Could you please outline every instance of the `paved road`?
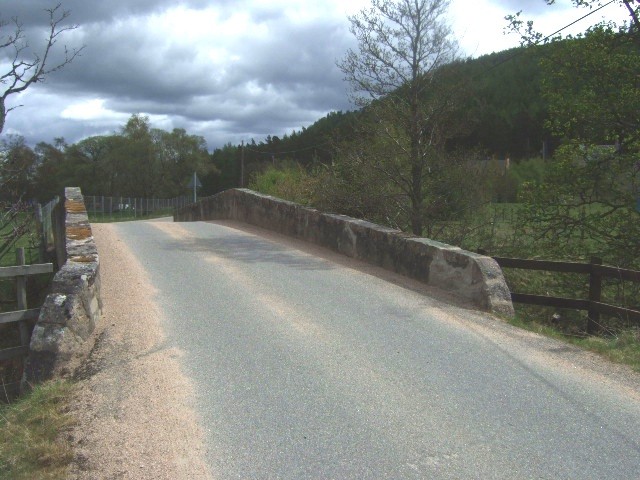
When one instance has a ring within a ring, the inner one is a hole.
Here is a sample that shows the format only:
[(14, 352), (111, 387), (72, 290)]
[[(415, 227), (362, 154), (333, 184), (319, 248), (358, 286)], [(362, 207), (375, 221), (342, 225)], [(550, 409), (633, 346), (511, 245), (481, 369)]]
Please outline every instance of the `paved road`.
[(197, 409), (207, 435), (208, 461), (216, 479), (241, 479), (636, 479), (640, 478), (640, 392), (618, 383), (613, 375), (590, 374), (571, 359), (583, 357), (570, 348), (511, 329), (495, 319), (455, 307), (361, 270), (295, 249), (287, 242), (279, 242), (224, 225), (205, 223), (135, 222), (119, 224), (118, 233), (140, 260), (158, 291), (157, 300), (164, 313), (168, 342), (184, 350), (184, 367), (195, 384)]

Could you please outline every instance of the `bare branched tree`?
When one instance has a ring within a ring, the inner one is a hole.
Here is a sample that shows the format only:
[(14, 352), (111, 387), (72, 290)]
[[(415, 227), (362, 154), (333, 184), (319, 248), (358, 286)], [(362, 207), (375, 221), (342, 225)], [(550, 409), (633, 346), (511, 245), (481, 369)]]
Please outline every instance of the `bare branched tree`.
[(3, 131), (7, 114), (18, 106), (7, 108), (6, 103), (8, 97), (24, 91), (35, 83), (44, 81), (48, 75), (61, 69), (70, 63), (80, 54), (84, 47), (69, 49), (65, 44), (63, 58), (50, 66), (51, 56), (58, 41), (64, 33), (79, 28), (74, 24), (68, 25), (64, 24), (70, 15), (69, 11), (62, 10), (60, 3), (56, 6), (45, 10), (49, 18), (48, 35), (46, 39), (46, 44), (40, 52), (30, 52), (28, 40), (25, 36), (23, 24), (16, 17), (9, 20), (0, 20), (0, 50), (5, 49), (11, 53), (5, 55), (11, 59), (8, 71), (0, 75), (0, 83), (4, 87), (0, 93), (0, 133)]
[(455, 44), (451, 38), (451, 29), (443, 20), (450, 0), (372, 0), (371, 7), (349, 18), (352, 33), (358, 42), (358, 51), (349, 50), (346, 56), (338, 65), (352, 86), (356, 99), (356, 103), (363, 106), (374, 100), (396, 92), (402, 87), (408, 86), (414, 97), (408, 99), (418, 101), (419, 94), (428, 84), (428, 74), (451, 60), (455, 52)]
[(352, 32), (358, 42), (358, 51), (349, 50), (346, 56), (338, 65), (351, 85), (356, 103), (372, 112), (380, 108), (380, 121), (392, 125), (386, 130), (390, 141), (398, 145), (398, 155), (404, 158), (406, 167), (401, 171), (392, 172), (394, 180), (402, 182), (410, 204), (411, 230), (418, 235), (422, 233), (424, 221), (424, 181), (436, 150), (442, 147), (450, 131), (450, 125), (445, 127), (442, 121), (451, 109), (456, 96), (444, 91), (434, 94), (434, 80), (439, 68), (455, 59), (456, 45), (451, 36), (451, 30), (444, 19), (450, 0), (372, 0), (371, 7), (349, 18)]

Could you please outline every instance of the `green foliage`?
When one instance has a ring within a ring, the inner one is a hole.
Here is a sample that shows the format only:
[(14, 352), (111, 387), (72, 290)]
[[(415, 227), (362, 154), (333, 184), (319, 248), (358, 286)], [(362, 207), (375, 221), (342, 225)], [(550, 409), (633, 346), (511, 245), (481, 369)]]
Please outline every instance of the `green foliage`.
[(24, 247), (27, 252), (36, 251), (39, 245), (39, 240), (33, 208), (22, 202), (10, 203), (0, 202), (0, 208), (2, 211), (0, 214), (0, 266), (10, 265), (14, 265), (15, 257), (15, 249), (18, 247)]
[(37, 158), (33, 151), (26, 145), (23, 137), (13, 135), (9, 135), (2, 143), (0, 147), (0, 190), (0, 201), (15, 201), (29, 198), (33, 192), (32, 181), (35, 166)]
[(640, 50), (635, 38), (623, 32), (619, 32), (608, 26), (599, 25), (588, 31), (583, 37), (566, 39), (556, 44), (541, 61), (541, 67), (544, 73), (542, 88), (543, 95), (549, 106), (548, 126), (556, 135), (590, 144), (621, 144), (631, 147), (639, 141), (638, 134), (640, 126), (640, 84), (636, 76), (640, 70)]
[(215, 150), (212, 155), (212, 162), (216, 170), (215, 172), (210, 172), (202, 178), (203, 190), (209, 194), (213, 194), (230, 188), (234, 188), (240, 186), (240, 176), (241, 150), (240, 146), (233, 146), (230, 142), (222, 148)]
[(609, 264), (640, 267), (638, 260), (640, 256), (640, 214), (635, 207), (636, 200), (640, 195), (640, 169), (636, 155), (616, 153), (612, 150), (578, 145), (566, 145), (558, 151), (555, 161), (551, 164), (544, 182), (539, 184), (525, 183), (521, 196), (525, 209), (521, 229), (533, 237), (538, 249), (560, 258), (588, 258), (593, 255), (602, 256)]
[[(332, 164), (317, 172), (321, 179), (318, 183), (318, 190), (314, 197), (318, 208), (365, 219), (404, 230), (412, 230), (417, 213), (427, 235), (432, 235), (439, 222), (462, 218), (469, 215), (487, 200), (485, 187), (491, 172), (483, 168), (476, 152), (457, 149), (450, 151), (434, 146), (424, 151), (424, 162), (419, 172), (421, 185), (419, 189), (414, 188), (415, 169), (411, 160), (405, 154), (410, 140), (391, 118), (384, 122), (382, 114), (379, 110), (372, 116), (361, 115), (360, 123), (350, 139), (336, 145), (336, 155)], [(419, 202), (413, 197), (419, 193)]]
[(542, 93), (549, 105), (549, 125), (555, 133), (565, 137), (565, 143), (556, 153), (542, 182), (523, 182), (520, 198), (525, 207), (519, 228), (523, 235), (531, 235), (536, 250), (558, 258), (588, 259), (592, 255), (600, 256), (609, 264), (639, 268), (640, 248), (640, 214), (635, 206), (640, 194), (640, 166), (638, 162), (640, 122), (638, 111), (640, 104), (640, 88), (637, 81), (637, 73), (640, 69), (640, 53), (633, 38), (608, 26), (598, 25), (587, 32), (583, 37), (556, 42), (541, 64), (544, 76)]
[(304, 205), (311, 205), (313, 202), (313, 188), (316, 183), (315, 178), (310, 175), (299, 165), (288, 162), (280, 167), (270, 166), (263, 172), (257, 172), (250, 183), (248, 187), (259, 192), (298, 203)]
[(173, 208), (168, 208), (166, 209), (157, 209), (150, 212), (140, 211), (141, 212), (136, 212), (131, 209), (109, 212), (89, 212), (88, 216), (90, 224), (99, 223), (107, 223), (154, 219), (156, 218), (171, 217), (173, 213)]
[(543, 184), (545, 177), (545, 173), (548, 167), (549, 163), (538, 157), (533, 158), (511, 163), (508, 173), (515, 183), (518, 188), (525, 183), (532, 184)]
[[(598, 24), (577, 37), (553, 42), (544, 47), (545, 55), (540, 57), (540, 93), (548, 108), (547, 128), (563, 141), (553, 158), (540, 169), (534, 164), (527, 166), (528, 173), (523, 171), (524, 164), (514, 168), (512, 174), (519, 187), (520, 212), (511, 228), (514, 234), (511, 245), (497, 245), (492, 252), (530, 258), (587, 261), (593, 256), (601, 257), (605, 263), (640, 270), (640, 213), (636, 205), (640, 194), (639, 131), (640, 88), (637, 80), (640, 58), (636, 37), (626, 28), (618, 29), (606, 24)], [(507, 270), (507, 280), (514, 291), (586, 299), (589, 280), (583, 275)], [(610, 279), (603, 284), (603, 302), (636, 308), (640, 307), (640, 285)], [(599, 343), (618, 351), (628, 350), (619, 340), (628, 336), (623, 319), (602, 316), (601, 323), (609, 338)], [(571, 335), (583, 335), (586, 313), (564, 311), (560, 316), (568, 322), (553, 327)], [(531, 307), (518, 307), (521, 314), (549, 321), (554, 310)], [(528, 24), (524, 39), (536, 40), (535, 30)], [(629, 345), (637, 365), (638, 343), (637, 339)], [(524, 23), (513, 17), (514, 21), (524, 28)]]
[(66, 144), (63, 139), (57, 139), (53, 145), (42, 142), (34, 149), (38, 164), (33, 181), (35, 193), (39, 201), (43, 202), (60, 193), (65, 186), (79, 186), (87, 194), (101, 194), (113, 196), (172, 198), (186, 193), (188, 180), (194, 171), (203, 176), (216, 172), (206, 148), (206, 143), (202, 137), (190, 135), (183, 129), (175, 129), (170, 132), (151, 128), (147, 117), (133, 115), (122, 129), (120, 134), (90, 137), (72, 145)]

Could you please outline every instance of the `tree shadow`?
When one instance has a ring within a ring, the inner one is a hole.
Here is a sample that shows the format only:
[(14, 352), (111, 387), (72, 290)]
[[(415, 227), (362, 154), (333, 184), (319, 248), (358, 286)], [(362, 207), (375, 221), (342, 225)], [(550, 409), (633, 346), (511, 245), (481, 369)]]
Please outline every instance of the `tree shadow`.
[(208, 238), (186, 238), (180, 241), (169, 242), (164, 248), (165, 250), (209, 253), (219, 257), (246, 263), (264, 263), (306, 270), (331, 270), (337, 268), (327, 260), (317, 258), (298, 250), (293, 250), (256, 236), (250, 236), (232, 233)]

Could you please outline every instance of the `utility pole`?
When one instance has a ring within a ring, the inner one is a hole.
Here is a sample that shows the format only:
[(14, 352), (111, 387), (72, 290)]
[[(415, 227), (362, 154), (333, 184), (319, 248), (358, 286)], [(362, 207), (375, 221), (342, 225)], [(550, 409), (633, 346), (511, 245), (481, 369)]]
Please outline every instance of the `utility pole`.
[(241, 145), (241, 168), (240, 183), (240, 187), (244, 189), (244, 140), (242, 140)]
[(196, 173), (194, 170), (192, 182), (193, 184), (193, 203), (196, 203), (197, 201), (197, 182), (198, 182)]
[(188, 188), (192, 188), (193, 190), (193, 202), (196, 203), (197, 201), (197, 188), (200, 188), (202, 185), (199, 180), (197, 176), (196, 171), (194, 171), (193, 176), (191, 180), (188, 185)]

